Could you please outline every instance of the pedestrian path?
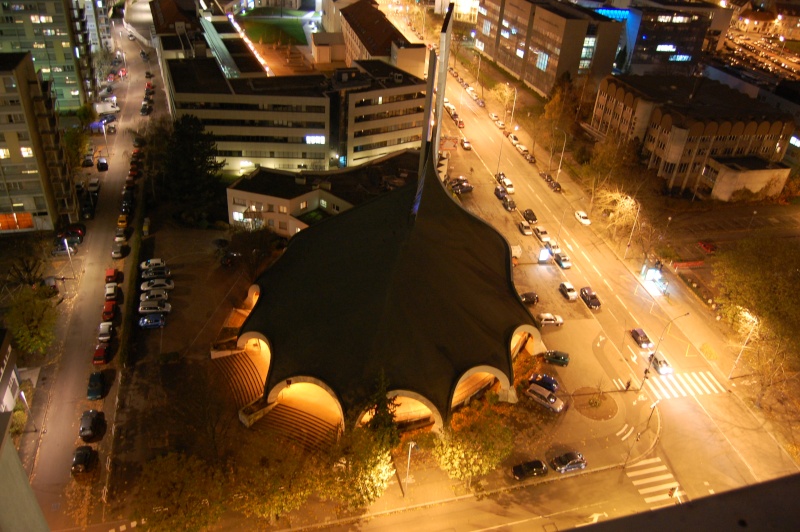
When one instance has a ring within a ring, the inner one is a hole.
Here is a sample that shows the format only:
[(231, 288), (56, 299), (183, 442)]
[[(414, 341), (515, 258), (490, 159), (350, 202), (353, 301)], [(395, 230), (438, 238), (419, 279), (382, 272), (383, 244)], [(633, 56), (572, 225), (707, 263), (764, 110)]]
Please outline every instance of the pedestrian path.
[(709, 370), (687, 373), (678, 373), (667, 375), (651, 375), (644, 383), (657, 400), (706, 395), (719, 394), (727, 391), (719, 382)]
[(625, 469), (627, 476), (643, 498), (646, 504), (651, 505), (651, 509), (656, 509), (666, 506), (670, 506), (681, 501), (685, 497), (685, 493), (680, 490), (680, 485), (662, 462), (660, 457), (647, 459), (628, 465)]

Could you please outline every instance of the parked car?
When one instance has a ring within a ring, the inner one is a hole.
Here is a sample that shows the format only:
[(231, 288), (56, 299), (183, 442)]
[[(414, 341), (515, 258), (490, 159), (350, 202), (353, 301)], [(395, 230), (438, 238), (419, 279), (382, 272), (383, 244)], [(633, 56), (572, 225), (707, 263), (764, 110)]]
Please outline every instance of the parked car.
[(515, 147), (519, 153), (523, 155), (523, 156), (529, 153), (528, 149), (525, 145), (519, 144), (518, 143)]
[(598, 297), (591, 287), (587, 287), (580, 288), (580, 296), (589, 309), (593, 310), (597, 310), (601, 307), (601, 303)]
[(173, 280), (160, 278), (158, 279), (153, 279), (145, 282), (140, 285), (140, 291), (147, 291), (155, 289), (159, 289), (170, 290), (174, 289), (174, 284)]
[(530, 477), (541, 476), (546, 475), (548, 471), (546, 464), (541, 460), (535, 459), (535, 460), (524, 462), (516, 465), (512, 467), (512, 475), (517, 480), (523, 480)]
[(529, 384), (536, 384), (554, 393), (558, 391), (559, 386), (556, 378), (546, 374), (534, 373), (528, 378)]
[(105, 301), (104, 304), (102, 314), (102, 319), (105, 321), (112, 321), (115, 315), (116, 303), (115, 301)]
[(126, 251), (126, 245), (122, 242), (115, 242), (112, 247), (111, 256), (114, 259), (119, 259), (124, 258)]
[(542, 313), (535, 316), (535, 322), (540, 328), (546, 326), (555, 326), (559, 327), (563, 325), (563, 319), (560, 315), (556, 315), (549, 313)]
[(456, 194), (460, 195), (461, 194), (470, 192), (474, 190), (474, 187), (468, 182), (459, 182), (451, 186), (452, 191)]
[(568, 365), (570, 358), (569, 354), (563, 351), (553, 350), (546, 350), (542, 355), (546, 362), (564, 367)]
[(550, 186), (553, 191), (558, 193), (562, 192), (562, 188), (561, 184), (555, 181), (551, 181), (553, 182), (550, 182)]
[(555, 241), (551, 239), (551, 240), (545, 243), (545, 247), (551, 255), (551, 256), (555, 256), (555, 254), (557, 254), (561, 253), (561, 249), (558, 243)]
[(74, 475), (79, 475), (91, 471), (96, 461), (96, 455), (94, 450), (89, 446), (80, 446), (76, 448), (73, 458), (71, 468), (71, 473)]
[(76, 234), (69, 233), (60, 235), (54, 239), (54, 247), (64, 247), (65, 240), (70, 247), (74, 248), (83, 242), (83, 237)]
[(661, 375), (665, 375), (673, 373), (673, 369), (665, 357), (662, 352), (658, 351), (659, 352), (654, 353), (649, 356), (649, 362), (652, 367)]
[(472, 149), (471, 142), (470, 144), (469, 140), (465, 138), (461, 138), (460, 142), (461, 146), (463, 149), (468, 151)]
[(138, 311), (140, 314), (163, 313), (169, 313), (171, 310), (171, 304), (166, 301), (162, 300), (156, 301), (144, 301), (140, 303)]
[(532, 306), (538, 303), (539, 299), (538, 295), (534, 292), (524, 292), (524, 293), (520, 294), (520, 300), (527, 305)]
[(108, 344), (104, 343), (101, 343), (96, 346), (92, 361), (94, 365), (103, 365), (108, 363)]
[(704, 253), (709, 254), (713, 254), (717, 251), (717, 246), (714, 242), (706, 240), (698, 241), (698, 245)]
[(569, 282), (563, 282), (559, 284), (559, 290), (564, 297), (569, 301), (573, 301), (577, 299), (578, 295), (573, 285)]
[(503, 178), (501, 183), (506, 190), (507, 194), (514, 194), (515, 190), (513, 183), (510, 179), (507, 178)]
[(113, 323), (109, 321), (101, 323), (98, 329), (98, 341), (102, 343), (106, 343), (110, 341), (113, 335)]
[(128, 216), (126, 215), (119, 215), (118, 218), (117, 223), (117, 227), (119, 228), (126, 229), (128, 226)]
[(99, 434), (103, 420), (103, 416), (101, 412), (92, 409), (83, 412), (79, 425), (79, 437), (84, 441), (90, 441), (96, 438)]
[(525, 209), (522, 214), (526, 221), (531, 224), (535, 224), (539, 221), (538, 220), (534, 212), (530, 209)]
[(107, 268), (105, 271), (105, 282), (108, 283), (116, 282), (118, 278), (118, 271), (114, 268)]
[(506, 196), (502, 198), (503, 205), (506, 210), (510, 212), (516, 210), (516, 204), (514, 200), (509, 196)]
[(499, 116), (497, 114), (493, 113), (489, 113), (488, 115), (491, 121), (495, 122), (499, 120)]
[(158, 278), (171, 278), (171, 273), (168, 267), (159, 267), (157, 268), (152, 268), (146, 269), (141, 271), (141, 279), (146, 280)]
[(647, 334), (640, 328), (635, 328), (630, 331), (631, 336), (640, 348), (645, 349), (651, 349), (654, 347), (654, 343), (650, 340)]
[(140, 301), (152, 301), (169, 300), (169, 292), (163, 289), (156, 289), (145, 292), (140, 295)]
[(563, 411), (564, 405), (563, 401), (557, 397), (551, 392), (535, 384), (530, 384), (524, 393), (534, 401), (556, 413)]
[(62, 242), (61, 246), (58, 246), (51, 250), (51, 256), (66, 256), (77, 253), (77, 248), (69, 246), (65, 247)]
[(552, 468), (559, 473), (564, 473), (579, 469), (585, 469), (587, 465), (586, 461), (582, 454), (577, 452), (571, 451), (555, 457), (551, 463)]
[(523, 235), (530, 236), (534, 233), (533, 232), (532, 229), (530, 225), (527, 221), (523, 220), (518, 223), (518, 227), (520, 231)]
[(540, 241), (544, 243), (550, 241), (550, 237), (546, 229), (542, 226), (535, 226), (534, 229), (534, 233)]
[(587, 226), (591, 224), (591, 220), (589, 218), (587, 213), (579, 210), (574, 213), (575, 217), (578, 221), (580, 223), (583, 225), (587, 225)]
[(546, 172), (539, 172), (539, 176), (544, 180), (549, 183), (553, 181), (553, 179), (552, 175)]
[(104, 157), (99, 157), (97, 160), (96, 166), (98, 171), (108, 171), (109, 168), (107, 159)]
[(518, 137), (513, 133), (509, 133), (507, 136), (512, 145), (516, 146), (520, 142)]
[(105, 284), (105, 300), (107, 301), (116, 300), (117, 294), (118, 284), (115, 282), (110, 282)]
[(562, 252), (554, 254), (554, 259), (557, 264), (563, 269), (567, 269), (571, 268), (571, 262), (569, 256)]
[(151, 258), (140, 263), (139, 267), (143, 270), (145, 269), (154, 268), (165, 267), (167, 266), (166, 261), (160, 258)]
[(140, 327), (146, 329), (161, 328), (165, 326), (166, 322), (166, 316), (162, 313), (151, 313), (153, 314), (148, 314), (140, 318), (138, 323)]
[(105, 382), (104, 377), (102, 372), (97, 371), (90, 374), (87, 389), (87, 400), (97, 400), (102, 398), (104, 394)]
[(495, 123), (496, 126), (500, 129), (505, 129), (505, 124), (504, 122), (500, 120), (496, 120)]

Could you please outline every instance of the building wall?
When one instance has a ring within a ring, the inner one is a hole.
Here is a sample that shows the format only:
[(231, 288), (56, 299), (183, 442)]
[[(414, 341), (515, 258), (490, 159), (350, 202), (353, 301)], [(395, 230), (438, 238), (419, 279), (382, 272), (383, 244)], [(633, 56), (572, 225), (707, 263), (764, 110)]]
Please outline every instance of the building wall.
[(227, 169), (246, 173), (258, 166), (295, 171), (299, 169), (322, 170), (328, 169), (330, 132), (329, 117), (330, 113), (328, 97), (322, 96), (295, 96), (291, 94), (266, 96), (233, 94), (178, 94), (175, 101), (176, 115), (192, 114), (200, 118), (208, 132), (214, 134), (219, 152), (219, 160), (226, 160)]
[(359, 165), (387, 154), (409, 148), (419, 148), (421, 144), (422, 125), (425, 119), (424, 108), (425, 103), (424, 84), (383, 88), (367, 90), (355, 90), (347, 93), (346, 100), (347, 166)]
[(768, 168), (757, 170), (742, 170), (733, 168), (711, 159), (705, 169), (699, 186), (711, 187), (710, 198), (722, 201), (729, 201), (735, 198), (735, 194), (744, 190), (763, 197), (773, 197), (779, 195), (783, 189), (790, 173), (790, 169), (786, 167), (776, 168)]
[(53, 79), (54, 89), (61, 110), (78, 108), (94, 90), (93, 72), (91, 66), (90, 37), (84, 9), (72, 9), (70, 0), (47, 0), (35, 3), (0, 3), (0, 53), (30, 51), (33, 55), (35, 63), (45, 79)]
[(599, 79), (611, 72), (615, 58), (622, 28), (622, 24), (568, 4), (531, 3), (524, 0), (480, 0), (476, 30), (476, 48), (541, 95), (549, 96), (558, 80), (568, 74), (571, 79), (588, 74)]
[(631, 8), (629, 12), (627, 39), (628, 60), (623, 70), (632, 74), (665, 73), (666, 71), (684, 74), (690, 73), (697, 63), (702, 49), (703, 43), (711, 22), (711, 14), (694, 14), (685, 12), (643, 8)]
[(65, 221), (78, 221), (77, 200), (72, 183), (67, 171), (63, 149), (61, 143), (62, 135), (54, 109), (55, 105), (51, 94), (42, 91), (50, 86), (36, 75), (30, 53), (26, 54), (13, 70), (0, 72), (0, 107), (3, 111), (0, 115), (0, 233), (55, 229), (61, 217)]
[(623, 84), (619, 83), (612, 77), (607, 77), (599, 85), (591, 121), (591, 127), (601, 135), (614, 134), (620, 134), (627, 139), (633, 139), (638, 138), (641, 142), (645, 137), (651, 114), (655, 106), (653, 102), (643, 99), (640, 95)]

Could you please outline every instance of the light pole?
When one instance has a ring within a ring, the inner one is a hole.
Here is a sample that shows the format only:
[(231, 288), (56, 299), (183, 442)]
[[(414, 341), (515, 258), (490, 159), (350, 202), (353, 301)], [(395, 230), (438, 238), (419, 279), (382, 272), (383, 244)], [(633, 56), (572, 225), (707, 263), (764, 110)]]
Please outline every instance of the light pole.
[[(691, 313), (687, 312), (684, 314), (676, 317), (670, 320), (665, 326), (659, 338), (653, 353), (657, 353), (659, 347), (664, 335), (671, 323), (680, 318), (688, 316)], [(648, 361), (648, 369), (652, 364), (652, 354)]]
[(623, 260), (625, 260), (627, 256), (627, 254), (631, 244), (633, 232), (635, 228), (638, 221), (638, 217), (640, 212), (641, 206), (640, 204), (637, 209), (637, 211), (636, 215), (626, 247), (625, 252), (623, 256)]
[(648, 430), (651, 419), (654, 413), (656, 407), (660, 401), (660, 399), (658, 399), (653, 403), (651, 405), (651, 411), (647, 421), (645, 431)]
[(29, 419), (30, 419), (33, 425), (35, 433), (39, 431), (35, 423), (35, 420), (30, 410), (27, 400), (23, 391), (20, 391), (20, 395), (27, 411)]
[(734, 363), (728, 376), (728, 380), (730, 380), (735, 369), (743, 353), (746, 346), (758, 323), (757, 319), (751, 316), (753, 324), (746, 338)]
[(103, 133), (104, 138), (106, 157), (110, 157), (108, 146), (106, 131), (106, 126), (105, 122), (102, 122), (101, 125)]
[(562, 129), (558, 127), (554, 129), (561, 131), (564, 135), (564, 141), (562, 147), (557, 174), (555, 181), (558, 182), (562, 166), (565, 149), (567, 138), (566, 132)]
[[(512, 106), (511, 117), (509, 127), (513, 129), (514, 115), (516, 102), (517, 100), (517, 89), (515, 85), (514, 88), (514, 98)], [(507, 85), (509, 85), (510, 87), (510, 85), (507, 81)]]
[[(481, 87), (481, 96), (483, 96), (483, 92), (482, 87), (480, 80), (480, 72), (481, 68), (482, 56), (479, 52), (475, 52), (479, 59), (478, 67), (477, 72), (476, 81), (479, 87)], [(474, 39), (474, 35), (473, 33), (473, 37)]]
[(754, 218), (758, 211), (754, 210), (750, 221), (748, 224), (748, 229), (750, 228), (754, 220)]
[(561, 228), (563, 227), (563, 219), (566, 213), (569, 209), (569, 207), (568, 207), (563, 211), (562, 216), (560, 222), (559, 228), (556, 239), (556, 243), (558, 242), (560, 235)]
[(69, 261), (73, 276), (73, 280), (75, 280), (76, 276), (73, 264), (72, 257), (70, 249), (68, 242), (66, 238), (64, 238), (63, 241), (68, 255)]
[(404, 498), (408, 488), (408, 480), (409, 476), (410, 468), (411, 453), (412, 449), (416, 447), (416, 443), (412, 441), (409, 443), (408, 452), (407, 469), (405, 483), (405, 489), (403, 493)]

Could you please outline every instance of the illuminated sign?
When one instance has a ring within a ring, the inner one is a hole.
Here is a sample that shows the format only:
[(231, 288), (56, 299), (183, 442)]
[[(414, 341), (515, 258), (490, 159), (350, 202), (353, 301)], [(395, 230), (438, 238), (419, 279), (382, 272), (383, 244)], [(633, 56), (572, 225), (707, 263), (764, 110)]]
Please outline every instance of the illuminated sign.
[(800, 138), (793, 136), (790, 140), (790, 144), (798, 148), (800, 148)]
[(691, 61), (692, 58), (691, 55), (677, 54), (676, 55), (670, 56), (669, 61), (674, 62), (686, 62)]
[(306, 144), (315, 144), (324, 145), (325, 143), (325, 136), (323, 135), (306, 135), (305, 140)]
[(657, 46), (656, 51), (659, 52), (674, 52), (677, 50), (676, 49), (675, 45), (669, 44), (662, 44)]

